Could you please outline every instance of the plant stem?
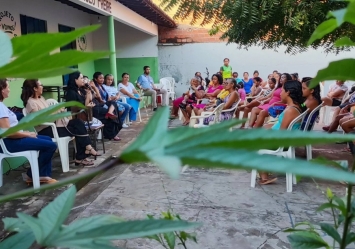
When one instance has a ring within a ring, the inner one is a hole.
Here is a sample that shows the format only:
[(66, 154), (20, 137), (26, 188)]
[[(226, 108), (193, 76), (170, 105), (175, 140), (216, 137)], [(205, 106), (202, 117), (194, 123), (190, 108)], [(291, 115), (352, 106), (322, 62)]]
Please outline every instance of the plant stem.
[(177, 232), (174, 232), (177, 237), (178, 237), (181, 242), (181, 243), (185, 249), (187, 249), (186, 245), (182, 238), (179, 236)]
[[(351, 210), (352, 189), (352, 184), (348, 184), (347, 197), (347, 206), (344, 224), (343, 235), (340, 247), (340, 249), (346, 249), (346, 242), (348, 231), (348, 229), (350, 225), (352, 217)], [(354, 161), (351, 169), (351, 172), (354, 172), (355, 166), (355, 158), (352, 160)]]

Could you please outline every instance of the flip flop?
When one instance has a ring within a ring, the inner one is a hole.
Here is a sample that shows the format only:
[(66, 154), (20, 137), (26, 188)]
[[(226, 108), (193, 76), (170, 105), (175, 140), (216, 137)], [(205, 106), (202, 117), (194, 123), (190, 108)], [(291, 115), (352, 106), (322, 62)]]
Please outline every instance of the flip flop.
[(276, 181), (277, 179), (278, 178), (274, 178), (272, 179), (264, 180), (260, 180), (259, 183), (261, 185), (265, 185), (270, 184)]

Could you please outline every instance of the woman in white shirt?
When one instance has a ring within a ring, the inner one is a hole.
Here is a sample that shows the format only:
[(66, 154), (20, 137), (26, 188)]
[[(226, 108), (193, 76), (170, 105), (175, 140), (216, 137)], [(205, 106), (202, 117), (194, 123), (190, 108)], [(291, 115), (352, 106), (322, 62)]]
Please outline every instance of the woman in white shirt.
[[(39, 151), (39, 155), (38, 159), (40, 182), (43, 183), (53, 183), (57, 182), (55, 179), (51, 178), (52, 168), (52, 158), (57, 148), (57, 146), (50, 137), (38, 135), (34, 132), (24, 131), (19, 131), (12, 134), (3, 139), (4, 142), (8, 151), (13, 153), (32, 150), (36, 150)], [(7, 108), (3, 101), (5, 99), (9, 97), (10, 90), (9, 85), (6, 79), (0, 79), (0, 129), (7, 129), (17, 125), (18, 121), (15, 114)], [(27, 184), (32, 184), (32, 173), (30, 169), (26, 173), (22, 175)]]
[(141, 99), (137, 91), (134, 86), (130, 81), (129, 83), (129, 74), (127, 73), (123, 73), (122, 76), (122, 81), (118, 86), (119, 91), (121, 92), (123, 97), (125, 97), (128, 104), (132, 107), (129, 113), (129, 117), (130, 121), (136, 121), (136, 115), (138, 111)]

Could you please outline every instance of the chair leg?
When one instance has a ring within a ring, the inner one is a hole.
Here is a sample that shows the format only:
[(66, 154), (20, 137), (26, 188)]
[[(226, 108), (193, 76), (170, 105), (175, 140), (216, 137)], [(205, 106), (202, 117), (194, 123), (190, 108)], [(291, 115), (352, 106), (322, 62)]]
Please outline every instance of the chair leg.
[(27, 157), (28, 162), (29, 161), (31, 168), (32, 177), (33, 185), (34, 189), (36, 189), (40, 188), (39, 169), (38, 162), (38, 152), (36, 151), (30, 152), (30, 157)]
[(290, 173), (286, 173), (286, 184), (287, 192), (292, 192), (292, 186), (293, 188), (292, 183), (292, 174)]
[(312, 160), (312, 146), (310, 145), (306, 145), (306, 150), (307, 160)]
[(62, 167), (63, 172), (68, 172), (69, 170), (69, 159), (68, 144), (70, 141), (67, 142), (67, 143), (63, 141), (58, 141), (58, 147), (61, 161)]
[[(103, 147), (103, 152), (105, 155), (105, 146), (104, 139), (103, 135), (101, 136), (101, 140)], [(103, 134), (103, 128), (100, 129), (101, 134)]]
[(3, 184), (3, 170), (2, 163), (3, 159), (2, 161), (3, 158), (1, 158), (0, 163), (0, 175), (1, 173), (0, 178), (0, 188)]
[(297, 185), (297, 182), (296, 175), (292, 174), (292, 183), (295, 185)]
[(140, 123), (142, 122), (140, 110), (140, 108), (138, 108), (138, 115)]
[(254, 188), (255, 188), (256, 180), (257, 171), (256, 170), (252, 170), (251, 175), (251, 187)]

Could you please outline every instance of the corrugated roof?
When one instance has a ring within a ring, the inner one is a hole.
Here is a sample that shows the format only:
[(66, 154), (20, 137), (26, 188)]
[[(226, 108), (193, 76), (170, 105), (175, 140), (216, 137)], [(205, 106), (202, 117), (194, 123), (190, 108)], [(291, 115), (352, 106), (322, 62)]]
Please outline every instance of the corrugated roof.
[(150, 0), (115, 0), (118, 2), (124, 5), (130, 9), (154, 23), (158, 25), (158, 26), (162, 26), (172, 28), (178, 27), (177, 26), (173, 19), (170, 17), (161, 9)]

